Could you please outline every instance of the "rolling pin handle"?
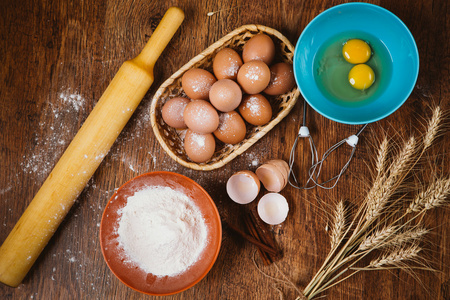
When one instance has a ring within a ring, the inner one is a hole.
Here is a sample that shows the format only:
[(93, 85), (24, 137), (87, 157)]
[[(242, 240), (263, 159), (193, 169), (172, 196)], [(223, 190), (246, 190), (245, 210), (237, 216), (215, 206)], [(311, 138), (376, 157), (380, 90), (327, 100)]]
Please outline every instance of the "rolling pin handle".
[(176, 7), (171, 7), (166, 12), (158, 26), (155, 30), (144, 48), (138, 56), (132, 60), (133, 63), (146, 70), (152, 74), (152, 70), (157, 60), (183, 21), (184, 19), (184, 12), (180, 8)]

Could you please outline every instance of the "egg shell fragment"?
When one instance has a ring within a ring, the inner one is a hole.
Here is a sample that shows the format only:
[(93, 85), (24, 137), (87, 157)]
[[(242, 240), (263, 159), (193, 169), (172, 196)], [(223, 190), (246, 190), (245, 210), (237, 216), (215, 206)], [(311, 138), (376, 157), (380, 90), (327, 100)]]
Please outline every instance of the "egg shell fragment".
[(224, 48), (218, 52), (215, 56), (213, 62), (213, 71), (215, 76), (218, 80), (225, 79), (229, 79), (236, 80), (238, 71), (243, 64), (243, 62), (239, 54), (234, 50), (230, 48)]
[(214, 131), (214, 135), (221, 141), (228, 144), (236, 144), (240, 142), (245, 138), (246, 134), (246, 126), (244, 121), (238, 113), (234, 111), (219, 114), (219, 125), (216, 131)]
[(241, 204), (247, 204), (251, 202), (256, 198), (259, 193), (260, 189), (260, 182), (256, 174), (251, 171), (246, 170), (244, 171), (240, 171), (234, 174), (228, 179), (226, 187), (227, 193), (230, 198), (235, 202)]
[(264, 34), (257, 34), (250, 39), (244, 46), (242, 55), (244, 63), (251, 61), (262, 61), (268, 65), (270, 65), (273, 60), (275, 56), (275, 46), (273, 41), (268, 35)]
[(280, 194), (276, 193), (268, 193), (262, 197), (258, 203), (257, 209), (259, 217), (266, 223), (272, 225), (277, 225), (285, 221), (287, 217), (289, 210), (289, 206), (285, 197)]
[(183, 74), (182, 79), (182, 87), (187, 96), (192, 99), (201, 100), (209, 100), (209, 91), (212, 85), (216, 82), (216, 78), (211, 73), (203, 69), (195, 68), (187, 71)]
[(219, 116), (215, 108), (208, 102), (204, 100), (194, 100), (185, 106), (183, 117), (184, 115), (184, 120), (188, 128), (198, 133), (211, 133), (217, 129), (219, 124)]
[(288, 164), (286, 161), (279, 159), (274, 159), (266, 162), (265, 164), (270, 164), (275, 166), (279, 171), (283, 177), (284, 179), (285, 185), (286, 185), (288, 180), (289, 172), (290, 169)]
[(185, 136), (184, 143), (184, 148), (187, 155), (189, 159), (197, 163), (207, 162), (213, 155), (215, 151), (215, 145), (216, 145), (214, 137), (212, 133), (204, 134), (200, 134), (188, 129)]
[(277, 166), (270, 164), (264, 164), (259, 167), (255, 172), (261, 182), (266, 189), (267, 190), (273, 192), (279, 192), (285, 187), (287, 182)]

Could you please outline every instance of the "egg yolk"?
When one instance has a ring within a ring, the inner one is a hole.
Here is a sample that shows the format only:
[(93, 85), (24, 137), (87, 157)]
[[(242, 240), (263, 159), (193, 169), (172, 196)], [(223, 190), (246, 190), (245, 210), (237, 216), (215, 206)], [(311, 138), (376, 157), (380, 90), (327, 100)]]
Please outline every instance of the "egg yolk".
[(356, 64), (361, 64), (366, 62), (370, 59), (371, 55), (371, 48), (366, 42), (359, 39), (351, 39), (346, 42), (343, 46), (342, 53), (344, 57), (349, 63)]
[(374, 82), (375, 80), (375, 76), (374, 72), (371, 67), (365, 64), (358, 64), (351, 69), (348, 76), (348, 79), (350, 83), (355, 89), (362, 90), (368, 89)]

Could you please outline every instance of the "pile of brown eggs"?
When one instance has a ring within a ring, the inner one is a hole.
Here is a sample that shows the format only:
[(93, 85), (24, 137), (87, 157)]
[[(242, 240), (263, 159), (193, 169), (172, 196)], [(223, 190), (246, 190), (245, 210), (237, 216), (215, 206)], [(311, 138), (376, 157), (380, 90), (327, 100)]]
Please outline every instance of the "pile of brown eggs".
[(224, 48), (217, 53), (213, 61), (213, 74), (206, 70), (197, 68), (186, 71), (182, 77), (182, 87), (188, 98), (178, 97), (169, 100), (162, 106), (162, 117), (165, 123), (177, 129), (183, 129), (187, 128), (184, 140), (184, 148), (189, 159), (197, 163), (207, 162), (215, 153), (216, 138), (225, 144), (236, 144), (244, 140), (247, 131), (246, 122), (255, 126), (261, 126), (266, 124), (272, 119), (272, 111), (271, 104), (263, 94), (272, 96), (284, 94), (292, 89), (295, 84), (292, 65), (282, 62), (271, 65), (275, 55), (275, 46), (271, 38), (263, 33), (254, 36), (243, 46), (242, 59), (238, 52), (230, 48)]

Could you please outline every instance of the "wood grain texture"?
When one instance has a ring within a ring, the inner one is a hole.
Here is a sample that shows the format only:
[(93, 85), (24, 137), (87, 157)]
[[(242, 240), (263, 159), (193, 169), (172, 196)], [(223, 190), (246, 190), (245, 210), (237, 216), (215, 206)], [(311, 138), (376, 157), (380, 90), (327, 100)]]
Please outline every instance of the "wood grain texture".
[[(285, 119), (246, 152), (221, 169), (208, 173), (187, 169), (177, 164), (163, 152), (151, 130), (149, 111), (152, 96), (162, 82), (198, 53), (227, 33), (243, 24), (256, 23), (275, 28), (295, 44), (304, 27), (320, 12), (344, 1), (328, 0), (241, 1), (237, 0), (155, 1), (128, 0), (116, 1), (50, 1), (8, 0), (0, 2), (0, 206), (0, 243), (5, 239), (124, 61), (136, 56), (143, 47), (168, 7), (175, 5), (185, 10), (186, 20), (155, 65), (155, 81), (136, 112), (21, 285), (15, 289), (0, 284), (0, 299), (158, 299), (145, 296), (126, 287), (110, 272), (103, 259), (98, 238), (99, 225), (104, 207), (116, 188), (135, 176), (149, 171), (166, 170), (180, 173), (194, 179), (212, 195), (223, 219), (242, 226), (243, 209), (226, 197), (225, 186), (227, 178), (236, 171), (243, 169), (255, 170), (256, 166), (271, 158), (287, 159), (301, 120), (302, 100)], [(402, 19), (415, 37), (421, 58), (418, 82), (409, 100), (393, 115), (372, 125), (363, 134), (354, 159), (348, 171), (334, 190), (298, 191), (288, 187), (282, 192), (290, 203), (290, 213), (286, 223), (272, 228), (278, 244), (285, 256), (277, 263), (280, 269), (300, 286), (304, 286), (322, 263), (329, 249), (329, 239), (326, 231), (327, 217), (317, 206), (333, 204), (335, 200), (346, 199), (358, 203), (366, 188), (363, 178), (371, 176), (367, 166), (373, 153), (373, 136), (380, 137), (384, 130), (408, 135), (429, 112), (429, 103), (439, 103), (446, 109), (450, 109), (449, 67), (450, 11), (448, 0), (396, 1), (381, 0), (369, 2), (385, 7)], [(428, 247), (434, 265), (441, 273), (417, 272), (422, 284), (405, 272), (363, 272), (329, 290), (326, 299), (450, 299), (450, 248), (448, 210), (439, 210), (432, 213), (426, 225), (433, 230)], [(279, 299), (271, 281), (256, 271), (251, 259), (256, 248), (225, 228), (220, 253), (217, 262), (206, 277), (195, 287), (167, 299)], [(329, 121), (310, 109), (307, 115), (309, 128), (321, 153), (337, 141), (354, 133), (356, 127)], [(450, 141), (446, 135), (434, 157), (442, 170), (448, 170)], [(333, 175), (346, 158), (344, 154), (333, 156), (323, 175)], [(287, 299), (294, 299), (293, 290), (280, 286)], [(276, 276), (275, 268), (262, 266), (263, 270)], [(306, 144), (298, 148), (298, 153), (308, 153)], [(298, 159), (307, 163), (309, 157), (300, 155)], [(223, 10), (208, 18), (207, 12)]]

